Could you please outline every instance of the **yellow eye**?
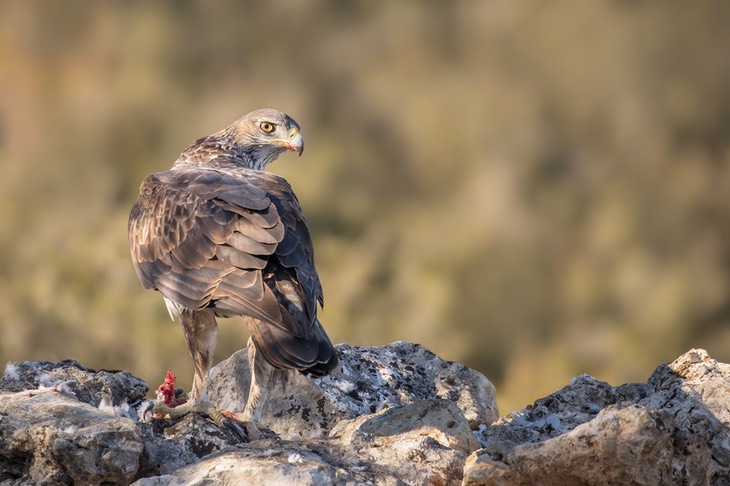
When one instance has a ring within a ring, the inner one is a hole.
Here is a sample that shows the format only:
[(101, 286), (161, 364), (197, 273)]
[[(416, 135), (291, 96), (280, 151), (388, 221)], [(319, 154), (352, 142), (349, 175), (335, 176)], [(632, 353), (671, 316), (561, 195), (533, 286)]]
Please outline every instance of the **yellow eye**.
[(267, 122), (263, 122), (260, 124), (260, 128), (263, 132), (267, 133), (271, 133), (274, 130), (275, 126), (273, 123)]

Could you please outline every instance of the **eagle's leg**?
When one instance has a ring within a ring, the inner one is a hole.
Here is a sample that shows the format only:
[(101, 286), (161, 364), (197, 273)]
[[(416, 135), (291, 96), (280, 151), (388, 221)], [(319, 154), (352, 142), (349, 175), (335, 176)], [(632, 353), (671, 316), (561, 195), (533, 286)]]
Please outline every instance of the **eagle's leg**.
[[(191, 356), (193, 360), (195, 370), (190, 398), (186, 403), (174, 407), (170, 407), (161, 402), (156, 403), (153, 410), (171, 418), (179, 418), (189, 413), (194, 412), (206, 415), (215, 421), (218, 426), (228, 428), (243, 441), (258, 440), (262, 435), (250, 415), (218, 411), (209, 401), (207, 394), (207, 380), (209, 371), (212, 366), (214, 352), (217, 339), (218, 329), (214, 315), (210, 310), (195, 311), (184, 309), (179, 314), (184, 336)], [(263, 372), (264, 382), (263, 393), (267, 391), (270, 374)], [(262, 396), (261, 387), (254, 387), (255, 378), (252, 378), (252, 389), (256, 388), (258, 396)], [(264, 362), (266, 366), (270, 367), (261, 356), (257, 361), (257, 366), (263, 366), (258, 361)], [(253, 344), (249, 341), (249, 348), (253, 350)], [(259, 399), (254, 402), (258, 403)]]
[(249, 337), (248, 344), (248, 356), (251, 373), (249, 392), (246, 406), (240, 417), (243, 420), (248, 421), (259, 422), (261, 413), (260, 410), (267, 397), (274, 371), (274, 369), (257, 350), (253, 340)]
[(257, 350), (253, 340), (249, 337), (248, 344), (248, 353), (249, 367), (251, 371), (249, 392), (247, 401), (243, 412), (239, 413), (226, 413), (226, 416), (240, 423), (245, 429), (250, 438), (268, 437), (270, 433), (262, 433), (258, 426), (261, 414), (261, 409), (266, 399), (275, 369), (265, 359), (261, 353)]
[(207, 401), (207, 381), (208, 373), (212, 365), (213, 357), (217, 339), (218, 329), (214, 315), (210, 310), (195, 311), (188, 309), (183, 309), (178, 313), (185, 339), (194, 364), (194, 376), (189, 401), (173, 408), (158, 401), (153, 411), (168, 415), (172, 418), (177, 418), (192, 412), (199, 412), (210, 416), (215, 419), (210, 412), (212, 408)]
[[(190, 397), (192, 402), (198, 403), (207, 401), (207, 377), (213, 362), (213, 356), (217, 342), (218, 328), (213, 312), (209, 310), (183, 312), (181, 316), (181, 322), (186, 343), (194, 364), (194, 375)], [(187, 319), (186, 314), (190, 315)]]

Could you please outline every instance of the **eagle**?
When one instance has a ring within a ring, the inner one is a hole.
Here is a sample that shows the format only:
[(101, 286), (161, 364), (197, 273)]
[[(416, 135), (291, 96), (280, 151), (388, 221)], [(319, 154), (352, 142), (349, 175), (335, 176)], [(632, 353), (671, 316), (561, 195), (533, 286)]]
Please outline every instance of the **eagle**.
[[(155, 407), (156, 412), (176, 418), (191, 412), (205, 413), (218, 423), (242, 431), (239, 424), (248, 424), (255, 430), (275, 370), (295, 370), (314, 377), (325, 376), (338, 366), (337, 353), (317, 316), (318, 306), (323, 306), (323, 291), (315, 266), (312, 240), (302, 208), (290, 185), (284, 178), (264, 170), (285, 151), (303, 152), (304, 144), (299, 125), (288, 115), (273, 109), (260, 109), (247, 114), (216, 133), (199, 139), (183, 151), (170, 170), (145, 176), (129, 218), (128, 231), (132, 262), (143, 287), (160, 292), (173, 320), (179, 320), (194, 367), (194, 377), (188, 402), (173, 408), (158, 402)], [(243, 316), (249, 329), (248, 354), (251, 376), (248, 400), (242, 413), (220, 412), (209, 405), (206, 389), (208, 373), (211, 368), (218, 330), (216, 318)]]

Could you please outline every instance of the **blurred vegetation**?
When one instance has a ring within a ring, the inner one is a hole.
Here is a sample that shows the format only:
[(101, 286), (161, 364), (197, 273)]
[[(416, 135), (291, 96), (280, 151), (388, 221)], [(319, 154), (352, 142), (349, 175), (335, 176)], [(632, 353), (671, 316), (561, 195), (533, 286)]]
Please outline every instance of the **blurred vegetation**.
[[(481, 370), (496, 383), (503, 414), (526, 404), (585, 372), (612, 383), (646, 379), (655, 366), (692, 347), (705, 347), (717, 359), (730, 360), (730, 31), (730, 3), (665, 1), (541, 2), (537, 1), (313, 2), (49, 2), (0, 2), (0, 360), (76, 358), (92, 368), (127, 368), (156, 387), (169, 367), (189, 386), (192, 368), (179, 330), (170, 322), (159, 294), (141, 289), (128, 258), (126, 219), (144, 174), (167, 169), (186, 145), (255, 108), (269, 106), (285, 110), (302, 125), (307, 147), (302, 158), (285, 156), (270, 169), (288, 178), (300, 197), (313, 231), (326, 302), (321, 318), (334, 341), (368, 346), (397, 340), (418, 341), (442, 356)], [(246, 343), (245, 325), (224, 320), (216, 358), (223, 359)]]

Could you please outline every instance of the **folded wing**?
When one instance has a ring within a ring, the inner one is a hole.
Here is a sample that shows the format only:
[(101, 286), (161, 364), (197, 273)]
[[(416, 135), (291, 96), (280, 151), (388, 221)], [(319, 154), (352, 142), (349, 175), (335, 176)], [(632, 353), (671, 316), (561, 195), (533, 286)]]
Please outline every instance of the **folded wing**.
[(134, 266), (143, 285), (158, 290), (176, 305), (192, 309), (212, 308), (219, 317), (241, 315), (253, 317), (277, 328), (287, 336), (298, 338), (320, 333), (316, 315), (317, 302), (323, 303), (321, 286), (315, 269), (311, 237), (299, 203), (285, 180), (272, 174), (242, 169), (235, 176), (218, 171), (198, 168), (185, 168), (149, 175), (142, 183), (139, 199), (132, 210), (129, 222), (129, 238)]

